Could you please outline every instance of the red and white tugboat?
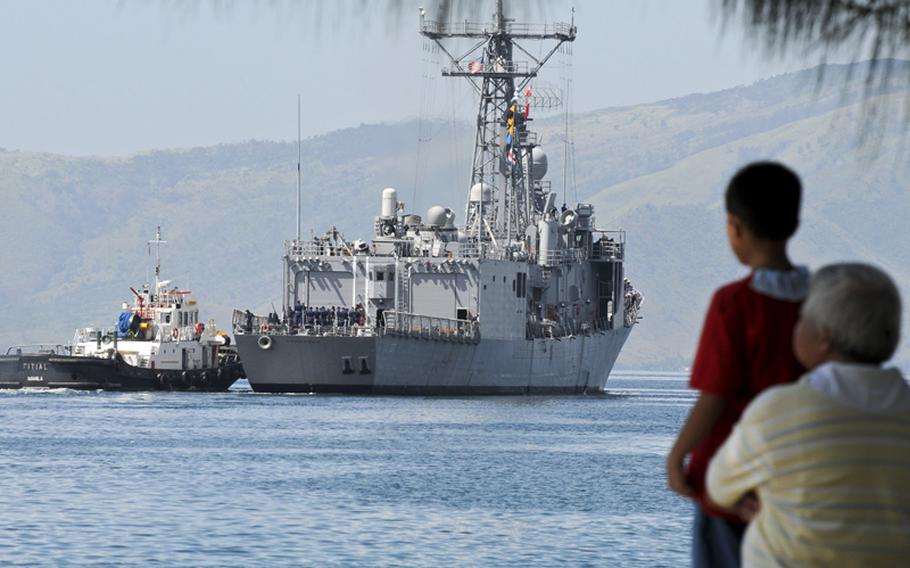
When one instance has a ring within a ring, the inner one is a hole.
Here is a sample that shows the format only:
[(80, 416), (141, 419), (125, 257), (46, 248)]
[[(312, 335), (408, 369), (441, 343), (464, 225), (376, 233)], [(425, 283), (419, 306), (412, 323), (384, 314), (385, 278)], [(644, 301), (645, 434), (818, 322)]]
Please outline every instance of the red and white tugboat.
[(139, 291), (132, 287), (133, 305), (124, 303), (115, 327), (107, 329), (91, 327), (78, 329), (71, 344), (66, 346), (15, 346), (8, 349), (6, 355), (0, 356), (0, 388), (62, 388), (131, 391), (173, 390), (178, 391), (224, 391), (245, 374), (236, 352), (230, 345), (230, 338), (216, 329), (213, 320), (205, 325), (199, 315), (199, 306), (189, 291), (180, 289), (167, 280), (160, 280), (160, 245), (164, 243), (158, 226), (155, 240), (148, 243), (156, 246), (155, 282), (153, 286), (145, 285)]

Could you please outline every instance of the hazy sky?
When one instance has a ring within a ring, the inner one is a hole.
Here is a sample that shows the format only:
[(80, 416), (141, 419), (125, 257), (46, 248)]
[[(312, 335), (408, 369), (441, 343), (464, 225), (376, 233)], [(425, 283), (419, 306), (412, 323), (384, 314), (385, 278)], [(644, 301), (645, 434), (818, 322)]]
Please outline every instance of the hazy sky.
[[(362, 123), (400, 120), (440, 110), (443, 91), (454, 101), (453, 90), (429, 63), (417, 32), (417, 6), (432, 8), (435, 0), (404, 0), (401, 15), (391, 14), (386, 0), (252, 0), (248, 1), (138, 0), (0, 0), (0, 147), (74, 154), (126, 154), (146, 149), (197, 146), (254, 139), (292, 139), (296, 137), (296, 95), (302, 92), (304, 137)], [(781, 72), (811, 65), (813, 61), (766, 62), (735, 27), (721, 38), (719, 21), (713, 11), (720, 0), (576, 0), (578, 34), (572, 59), (573, 109), (578, 111), (650, 101), (747, 83)], [(531, 21), (568, 20), (572, 3), (565, 1), (538, 2)], [(560, 85), (565, 75), (559, 59), (551, 79)]]

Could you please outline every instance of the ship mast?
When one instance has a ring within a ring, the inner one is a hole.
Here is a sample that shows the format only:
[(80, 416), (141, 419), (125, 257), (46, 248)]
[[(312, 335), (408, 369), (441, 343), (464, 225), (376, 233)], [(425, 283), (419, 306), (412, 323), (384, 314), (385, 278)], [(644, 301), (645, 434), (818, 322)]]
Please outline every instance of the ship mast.
[[(527, 228), (536, 224), (539, 217), (545, 213), (549, 184), (532, 175), (532, 150), (537, 144), (536, 134), (527, 129), (528, 120), (520, 100), (530, 82), (564, 42), (573, 42), (577, 33), (574, 23), (538, 24), (517, 23), (505, 17), (502, 0), (496, 0), (493, 22), (484, 24), (467, 22), (444, 23), (426, 19), (424, 11), (420, 10), (420, 33), (435, 42), (450, 59), (450, 66), (442, 71), (443, 76), (467, 78), (479, 96), (471, 180), (466, 216), (466, 236), (480, 244), (480, 255), (484, 256), (489, 244), (499, 257), (513, 244), (525, 238)], [(443, 41), (451, 39), (467, 39), (476, 42), (462, 55), (454, 55)], [(534, 50), (523, 47), (518, 41), (555, 42), (541, 58), (532, 55)], [(526, 59), (519, 61), (512, 59), (516, 50)]]
[(161, 240), (161, 235), (160, 224), (156, 229), (156, 233), (155, 240), (148, 241), (149, 246), (156, 245), (155, 284), (153, 291), (154, 294), (158, 294), (158, 289), (160, 281), (160, 245), (168, 242)]

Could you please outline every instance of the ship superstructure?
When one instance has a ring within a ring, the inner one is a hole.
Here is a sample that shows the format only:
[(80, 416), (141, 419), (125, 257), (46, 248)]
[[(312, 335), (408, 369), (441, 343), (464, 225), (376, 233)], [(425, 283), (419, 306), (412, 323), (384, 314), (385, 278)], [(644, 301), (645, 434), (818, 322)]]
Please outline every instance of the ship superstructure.
[[(298, 238), (285, 242), (282, 312), (263, 317), (235, 309), (234, 331), (251, 387), (258, 391), (346, 392), (424, 394), (582, 393), (602, 391), (618, 354), (637, 318), (641, 296), (624, 277), (625, 232), (597, 230), (591, 204), (560, 205), (547, 176), (547, 157), (530, 125), (522, 92), (561, 45), (576, 38), (575, 22), (549, 25), (519, 24), (505, 18), (499, 1), (492, 22), (450, 24), (429, 20), (421, 10), (420, 31), (451, 58), (442, 75), (466, 78), (475, 88), (479, 101), (474, 152), (464, 222), (458, 225), (451, 207), (433, 206), (424, 217), (406, 212), (395, 188), (383, 189), (371, 240), (348, 241), (335, 228), (312, 240)], [(446, 42), (455, 38), (474, 41), (474, 48), (460, 56), (453, 55)], [(547, 43), (547, 49), (528, 49), (526, 42)]]

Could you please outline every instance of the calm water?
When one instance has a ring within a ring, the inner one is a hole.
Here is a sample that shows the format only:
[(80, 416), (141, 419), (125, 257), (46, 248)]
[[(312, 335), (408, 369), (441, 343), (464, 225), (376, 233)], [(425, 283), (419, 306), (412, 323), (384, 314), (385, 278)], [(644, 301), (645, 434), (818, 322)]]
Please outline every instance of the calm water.
[(692, 400), (682, 377), (613, 376), (609, 395), (601, 397), (543, 398), (417, 398), (256, 395), (240, 384), (227, 394), (0, 391), (0, 564), (105, 565), (523, 566), (538, 565), (678, 566), (687, 564), (691, 507), (664, 489), (664, 455)]

